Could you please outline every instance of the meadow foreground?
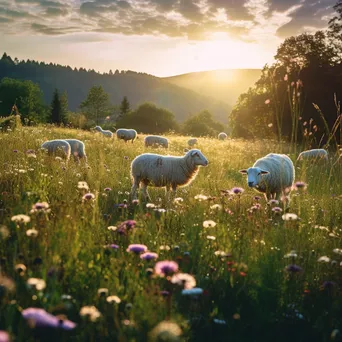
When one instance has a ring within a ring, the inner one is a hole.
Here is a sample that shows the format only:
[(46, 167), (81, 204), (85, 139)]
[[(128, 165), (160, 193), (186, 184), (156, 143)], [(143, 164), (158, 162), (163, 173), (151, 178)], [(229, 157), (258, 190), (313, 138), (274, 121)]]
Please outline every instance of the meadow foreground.
[[(47, 127), (25, 128), (0, 135), (0, 331), (6, 332), (13, 341), (183, 341), (337, 341), (342, 339), (342, 307), (341, 284), (342, 256), (342, 163), (333, 158), (326, 163), (310, 166), (296, 162), (298, 154), (289, 154), (295, 165), (297, 187), (292, 191), (290, 206), (286, 215), (281, 202), (266, 202), (263, 196), (247, 188), (246, 178), (238, 172), (268, 153), (288, 153), (287, 144), (279, 145), (271, 141), (256, 141), (200, 139), (197, 146), (209, 160), (209, 167), (201, 168), (195, 180), (187, 187), (177, 189), (176, 197), (171, 203), (166, 201), (164, 189), (150, 188), (151, 203), (129, 200), (132, 183), (130, 177), (130, 164), (137, 155), (147, 152), (182, 156), (189, 137), (169, 136), (169, 150), (145, 148), (142, 136), (132, 144), (89, 132)], [(72, 157), (67, 165), (63, 159), (50, 157), (39, 149), (45, 140), (74, 138), (85, 142), (88, 163), (75, 164)]]

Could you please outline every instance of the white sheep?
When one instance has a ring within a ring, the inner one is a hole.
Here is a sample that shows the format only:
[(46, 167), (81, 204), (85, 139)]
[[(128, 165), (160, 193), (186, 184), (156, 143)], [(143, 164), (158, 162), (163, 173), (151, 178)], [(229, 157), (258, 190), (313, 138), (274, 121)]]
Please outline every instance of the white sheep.
[(168, 146), (169, 142), (167, 138), (159, 136), (153, 135), (149, 135), (144, 138), (144, 141), (145, 147), (156, 147), (160, 146), (161, 147), (168, 148)]
[(191, 183), (195, 178), (199, 170), (199, 166), (208, 166), (208, 161), (200, 150), (192, 149), (183, 156), (166, 156), (147, 153), (140, 155), (133, 160), (131, 164), (131, 175), (133, 183), (131, 194), (132, 198), (136, 198), (136, 192), (140, 185), (142, 185), (143, 194), (145, 198), (149, 198), (147, 187), (149, 185), (156, 187), (166, 187), (167, 192), (168, 191), (172, 190), (174, 194), (178, 186), (185, 186)]
[(239, 171), (240, 173), (249, 175), (247, 181), (249, 187), (254, 188), (258, 191), (264, 193), (267, 200), (273, 199), (279, 200), (280, 196), (290, 192), (295, 176), (295, 171), (293, 163), (287, 155), (270, 153), (264, 157), (257, 160), (252, 167)]
[(189, 139), (187, 143), (189, 144), (187, 145), (191, 147), (198, 143), (198, 140), (196, 138), (193, 138)]
[(101, 133), (105, 136), (111, 138), (113, 137), (113, 133), (109, 130), (104, 130), (99, 126), (97, 126), (96, 125), (95, 130)]
[(126, 142), (130, 140), (132, 141), (132, 144), (137, 137), (137, 133), (136, 130), (132, 129), (118, 129), (116, 132), (117, 138), (120, 139), (124, 140)]
[(75, 139), (63, 139), (70, 144), (71, 149), (71, 153), (74, 157), (74, 160), (78, 162), (80, 162), (80, 159), (84, 158), (85, 163), (87, 163), (87, 156), (85, 150), (85, 146), (83, 142), (79, 140)]
[(218, 139), (221, 140), (226, 140), (228, 136), (227, 135), (226, 133), (222, 132), (218, 134)]
[(70, 158), (71, 152), (71, 147), (69, 143), (64, 140), (56, 139), (57, 140), (52, 140), (44, 142), (41, 146), (41, 148), (47, 150), (48, 154), (50, 155), (54, 155), (58, 154), (58, 151), (61, 151), (63, 155), (66, 158), (67, 162)]
[(308, 161), (314, 161), (323, 160), (327, 161), (328, 159), (328, 152), (324, 149), (310, 149), (312, 150), (307, 150), (300, 153), (297, 159), (297, 161), (305, 160)]

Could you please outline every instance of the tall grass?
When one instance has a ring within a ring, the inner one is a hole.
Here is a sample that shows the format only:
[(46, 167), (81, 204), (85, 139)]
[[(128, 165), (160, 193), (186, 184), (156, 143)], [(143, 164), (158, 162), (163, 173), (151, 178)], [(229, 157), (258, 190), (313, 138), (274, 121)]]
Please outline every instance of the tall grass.
[[(0, 292), (0, 330), (5, 330), (17, 341), (146, 341), (157, 324), (165, 320), (177, 323), (183, 334), (174, 340), (210, 341), (328, 341), (332, 333), (337, 336), (336, 329), (342, 330), (340, 281), (342, 256), (332, 250), (341, 248), (342, 210), (341, 163), (307, 166), (296, 165), (297, 179), (308, 183), (307, 189), (293, 190), (290, 212), (299, 216), (300, 220), (285, 221), (263, 199), (254, 199), (256, 193), (246, 189), (246, 182), (237, 170), (251, 166), (256, 159), (269, 152), (290, 152), (288, 145), (266, 140), (255, 141), (200, 139), (198, 146), (209, 160), (209, 167), (201, 169), (195, 181), (188, 187), (177, 190), (178, 204), (166, 202), (163, 189), (149, 189), (155, 209), (142, 202), (133, 206), (128, 200), (131, 183), (129, 173), (130, 163), (135, 156), (146, 151), (140, 138), (133, 144), (109, 139), (89, 132), (48, 127), (21, 128), (0, 136), (0, 223), (1, 284), (5, 278), (14, 282), (16, 290), (4, 287)], [(192, 274), (203, 294), (195, 296), (182, 296), (180, 288), (172, 284), (169, 277), (159, 277), (152, 272), (156, 261), (145, 261), (125, 250), (132, 243), (145, 244), (149, 250), (159, 253), (159, 260), (175, 260), (182, 272)], [(85, 142), (90, 167), (56, 160), (39, 151), (39, 146), (45, 139), (76, 137)], [(21, 313), (27, 307), (40, 307), (55, 315), (62, 314), (78, 324), (74, 330), (34, 327), (24, 320)], [(160, 153), (182, 155), (187, 137), (169, 136), (171, 143), (170, 151), (156, 150)], [(118, 226), (127, 219), (135, 219), (136, 227), (123, 236), (108, 226)], [(79, 315), (82, 306), (95, 306), (102, 315), (93, 321)], [(27, 286), (28, 278), (37, 278), (46, 280), (46, 288), (38, 291)], [(78, 181), (86, 181), (95, 200), (82, 200), (86, 190), (78, 188)], [(44, 201), (49, 204), (49, 210), (30, 214), (33, 204)], [(18, 214), (30, 215), (31, 221), (26, 224), (13, 222), (11, 218)], [(239, 195), (228, 195), (223, 191), (239, 185), (247, 190)], [(108, 303), (105, 298), (114, 294), (122, 300), (119, 304)], [(217, 226), (210, 228), (202, 227), (205, 220), (213, 220)], [(29, 237), (26, 230), (35, 228), (39, 236)], [(24, 264), (27, 270), (21, 273), (15, 270), (17, 264)], [(293, 264), (300, 266), (299, 273), (285, 267)], [(108, 288), (108, 295), (97, 294), (100, 288)], [(321, 256), (328, 256), (327, 262), (317, 262)], [(110, 244), (117, 244), (119, 249), (104, 248)], [(33, 157), (29, 149), (37, 151)], [(292, 250), (296, 250), (288, 257), (284, 257)], [(297, 155), (290, 154), (294, 161)]]

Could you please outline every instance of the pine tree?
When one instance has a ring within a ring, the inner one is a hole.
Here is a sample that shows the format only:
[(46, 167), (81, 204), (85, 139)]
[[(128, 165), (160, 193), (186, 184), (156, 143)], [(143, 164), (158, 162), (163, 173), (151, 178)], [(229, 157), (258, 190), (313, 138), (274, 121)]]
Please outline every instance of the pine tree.
[(120, 106), (119, 117), (120, 119), (126, 115), (126, 114), (130, 112), (130, 104), (126, 96), (124, 96), (122, 101), (121, 102)]
[(50, 122), (55, 124), (60, 125), (62, 122), (62, 106), (61, 99), (58, 90), (59, 89), (55, 89), (53, 96), (53, 99), (51, 105), (51, 111)]
[(60, 96), (61, 108), (61, 123), (65, 124), (67, 123), (68, 107), (68, 99), (66, 91)]

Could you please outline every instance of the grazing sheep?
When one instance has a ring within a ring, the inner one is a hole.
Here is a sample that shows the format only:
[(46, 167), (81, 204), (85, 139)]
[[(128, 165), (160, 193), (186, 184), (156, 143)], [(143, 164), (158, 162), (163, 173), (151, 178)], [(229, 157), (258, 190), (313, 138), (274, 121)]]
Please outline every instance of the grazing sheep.
[(125, 142), (131, 140), (133, 144), (134, 141), (137, 137), (137, 132), (133, 129), (118, 129), (116, 132), (117, 138), (120, 139), (125, 140)]
[(85, 163), (87, 163), (87, 158), (85, 150), (85, 146), (83, 142), (79, 140), (75, 139), (63, 139), (70, 144), (71, 149), (71, 153), (74, 157), (74, 160), (79, 163), (81, 158), (84, 158)]
[(289, 157), (283, 154), (277, 154), (271, 153), (257, 160), (252, 167), (239, 171), (240, 173), (248, 175), (248, 186), (256, 189), (256, 190), (265, 194), (267, 200), (274, 198), (278, 200), (280, 199), (280, 195), (285, 195), (286, 192), (290, 192), (295, 176), (295, 171), (293, 163)]
[(65, 140), (55, 139), (57, 140), (52, 140), (44, 142), (41, 146), (41, 148), (47, 150), (48, 154), (51, 155), (56, 155), (58, 151), (62, 151), (63, 156), (65, 156), (66, 160), (70, 159), (71, 152), (71, 148), (70, 144), (66, 141)]
[(226, 140), (228, 136), (227, 135), (226, 133), (222, 132), (218, 134), (218, 139), (221, 140)]
[(168, 148), (168, 139), (164, 137), (153, 135), (148, 135), (150, 136), (146, 136), (144, 140), (145, 147), (156, 147), (160, 146), (161, 147)]
[(103, 130), (100, 126), (96, 126), (95, 129), (97, 131), (101, 133), (107, 137), (111, 138), (113, 137), (113, 133), (109, 130)]
[(300, 153), (297, 159), (297, 161), (305, 160), (308, 161), (312, 161), (323, 160), (327, 161), (328, 159), (328, 152), (324, 149), (310, 149), (312, 150), (307, 150)]
[(196, 176), (199, 170), (199, 166), (208, 166), (208, 161), (200, 150), (192, 149), (183, 156), (166, 156), (148, 153), (140, 155), (133, 160), (131, 164), (131, 175), (133, 183), (131, 194), (132, 198), (135, 198), (137, 190), (140, 184), (142, 185), (143, 194), (145, 198), (149, 198), (147, 187), (149, 185), (157, 187), (166, 187), (167, 191), (171, 190), (175, 192), (178, 186), (185, 186), (191, 183)]
[(190, 139), (189, 139), (187, 143), (189, 144), (187, 145), (191, 147), (194, 146), (196, 143), (197, 145), (198, 140), (196, 138), (192, 138)]

